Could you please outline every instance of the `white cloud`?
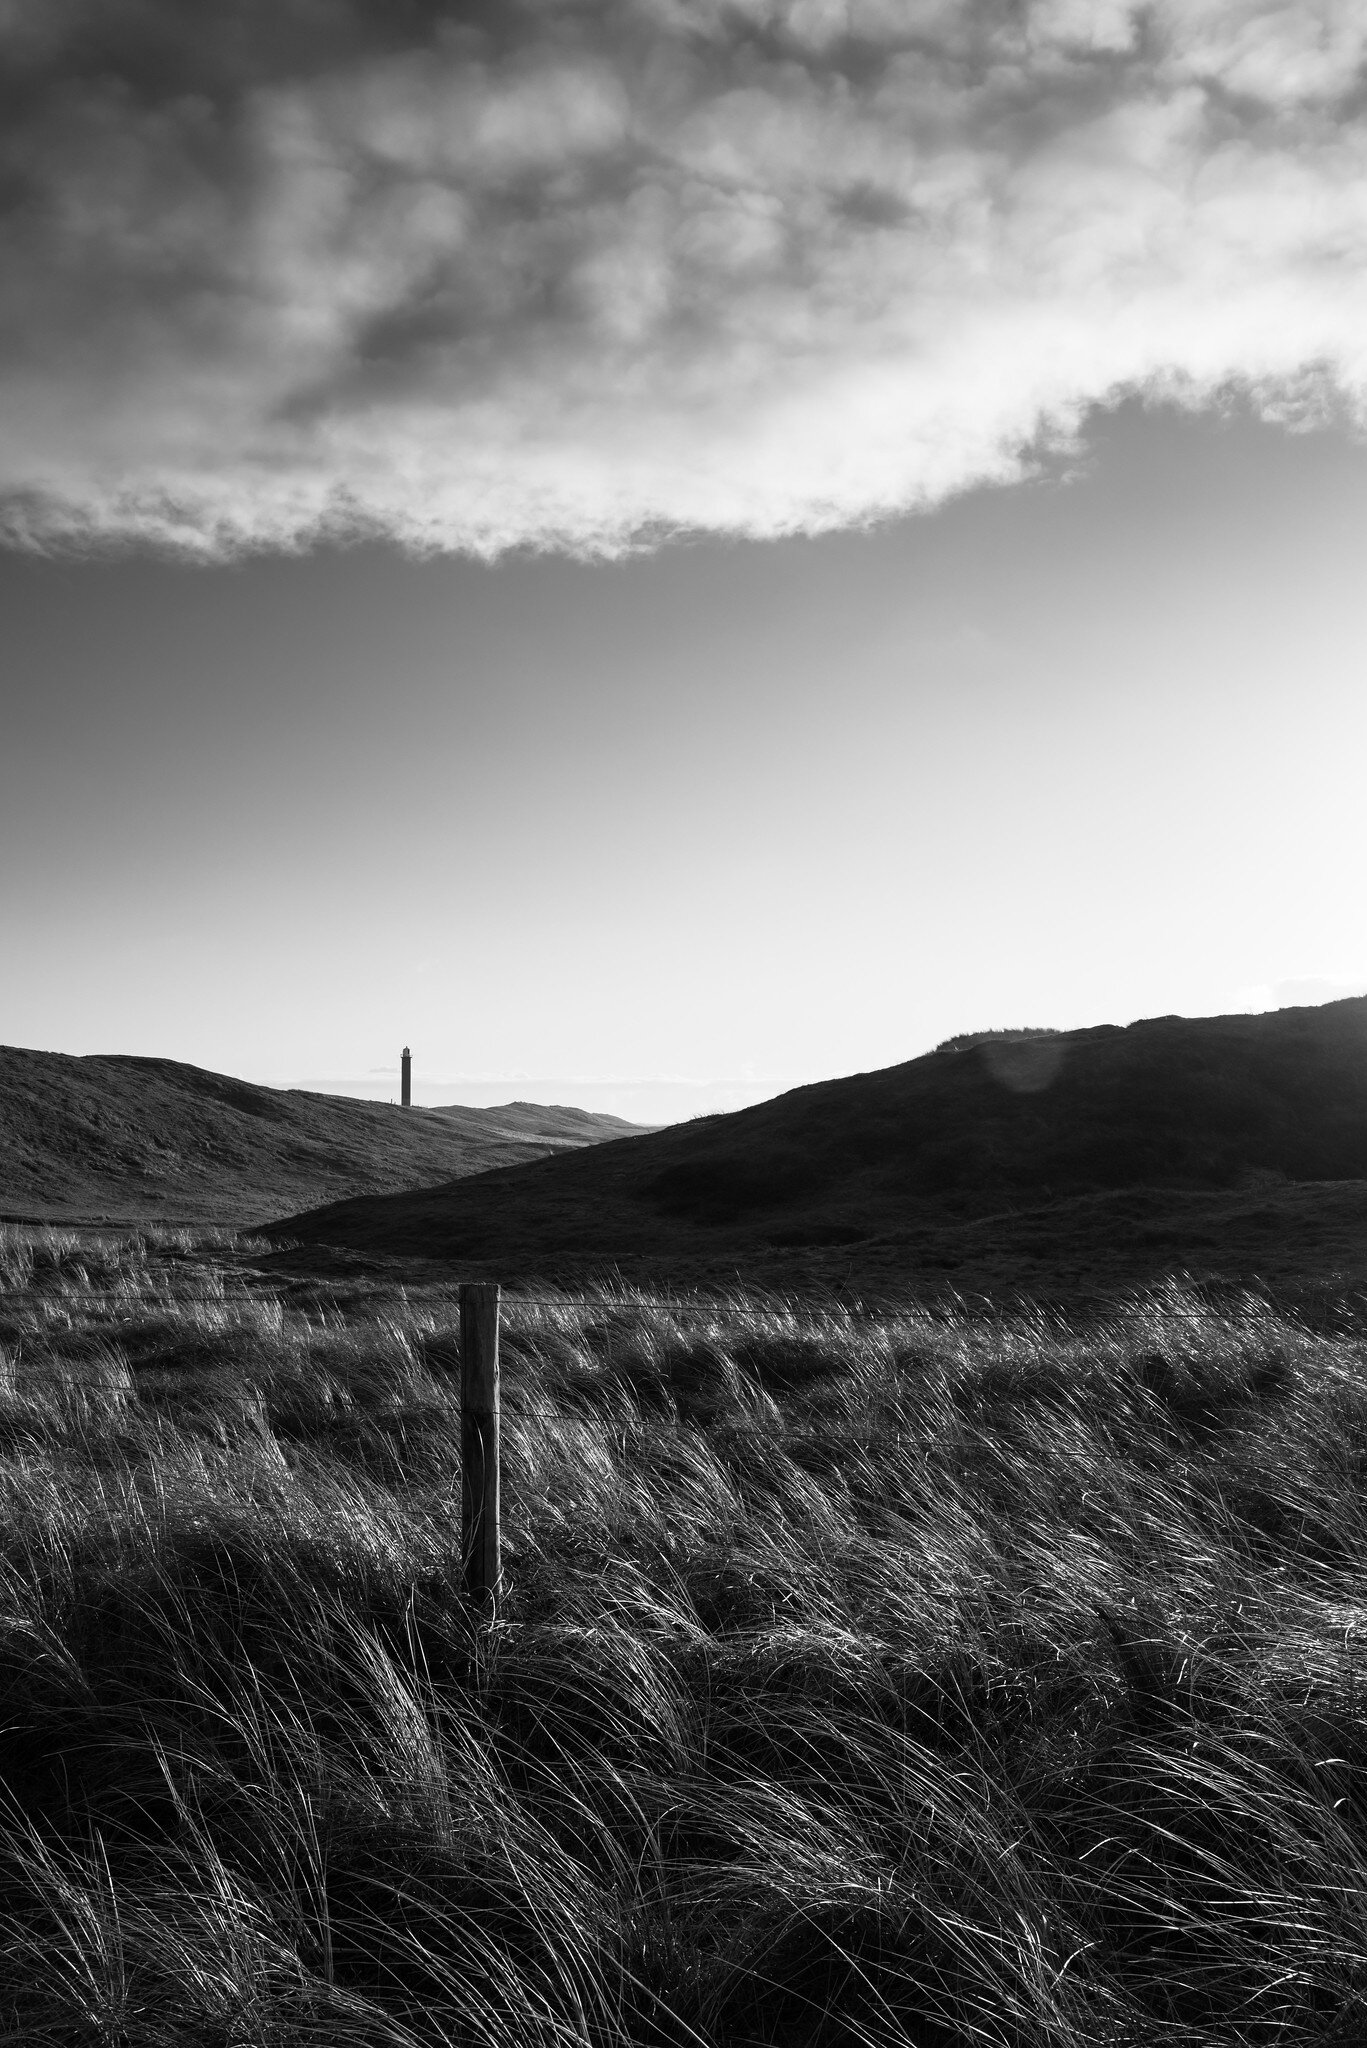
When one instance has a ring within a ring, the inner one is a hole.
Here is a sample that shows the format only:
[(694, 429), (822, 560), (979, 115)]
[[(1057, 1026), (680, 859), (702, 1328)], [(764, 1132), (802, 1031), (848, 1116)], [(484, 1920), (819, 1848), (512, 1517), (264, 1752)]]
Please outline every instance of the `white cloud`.
[(679, 526), (766, 536), (860, 522), (1015, 473), (1039, 433), (1065, 435), (1088, 406), (1136, 389), (1202, 402), (1236, 384), (1288, 417), (1317, 389), (1360, 415), (1367, 387), (1367, 22), (1358, 0), (1272, 6), (1251, 0), (1032, 0), (710, 0), (507, 6), (498, 34), (450, 25), (406, 46), (383, 11), (303, 0), (206, 12), (224, 31), (184, 37), (181, 10), (145, 5), (125, 24), (117, 77), (89, 6), (36, 11), (11, 0), (0, 12), (0, 51), (22, 83), (0, 156), (0, 505), (10, 534), (39, 542), (111, 536), (208, 551), (297, 546), (325, 532), (382, 531), (408, 547), (492, 552), (518, 544), (607, 551)]
[(1367, 976), (1307, 975), (1270, 983), (1251, 985), (1237, 990), (1233, 1003), (1236, 1009), (1258, 1012), (1291, 1007), (1316, 1006), (1348, 998), (1356, 998), (1367, 994)]

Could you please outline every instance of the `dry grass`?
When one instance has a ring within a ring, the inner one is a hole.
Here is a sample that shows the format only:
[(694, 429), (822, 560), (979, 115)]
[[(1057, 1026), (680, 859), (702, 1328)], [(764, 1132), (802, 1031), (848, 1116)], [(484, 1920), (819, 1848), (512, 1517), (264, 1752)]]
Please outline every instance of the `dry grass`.
[(754, 2043), (1079, 2048), (1081, 2043), (1360, 2043), (1367, 2034), (1367, 1737), (1361, 1714), (1367, 1335), (1315, 1335), (1254, 1300), (1219, 1310), (1176, 1288), (1130, 1301), (1090, 1333), (1024, 1314), (1003, 1320), (911, 1306), (876, 1316), (743, 1296), (674, 1312), (625, 1293), (504, 1305), (505, 1484), (511, 1595), (495, 1630), (474, 1632), (458, 1601), (456, 1313), (449, 1290), (306, 1291), (263, 1279), (233, 1242), (10, 1233), (0, 1239), (0, 2039), (33, 2044), (457, 2044), (493, 2048)]

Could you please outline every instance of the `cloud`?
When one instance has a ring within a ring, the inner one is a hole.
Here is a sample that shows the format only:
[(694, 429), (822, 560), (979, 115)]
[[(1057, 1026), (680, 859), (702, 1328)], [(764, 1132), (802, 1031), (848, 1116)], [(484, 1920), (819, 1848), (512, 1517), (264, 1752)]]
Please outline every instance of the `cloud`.
[(377, 533), (410, 548), (494, 553), (516, 545), (610, 552), (678, 528), (767, 536), (860, 523), (1020, 472), (1041, 440), (1065, 442), (1089, 407), (1137, 391), (1200, 405), (1238, 388), (1275, 417), (1367, 410), (1367, 13), (1352, 0), (467, 0), (205, 0), (0, 0), (0, 531), (32, 545), (124, 539), (211, 555)]
[(1348, 979), (1318, 976), (1311, 976), (1281, 981), (1271, 985), (1272, 1006), (1277, 1008), (1316, 1005), (1351, 997), (1359, 997), (1367, 992), (1367, 976)]
[(1367, 976), (1350, 977), (1318, 975), (1308, 975), (1244, 987), (1235, 994), (1234, 1007), (1251, 1011), (1264, 1011), (1293, 1007), (1314, 1006), (1367, 994)]

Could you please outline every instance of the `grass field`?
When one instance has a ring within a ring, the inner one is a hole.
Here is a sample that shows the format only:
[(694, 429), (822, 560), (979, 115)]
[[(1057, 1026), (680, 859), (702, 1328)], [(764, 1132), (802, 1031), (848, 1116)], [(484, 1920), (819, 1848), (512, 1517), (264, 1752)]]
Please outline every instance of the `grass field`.
[(1251, 1297), (1217, 1307), (1175, 1286), (1125, 1301), (1086, 1331), (1038, 1316), (907, 1307), (870, 1313), (742, 1295), (670, 1308), (624, 1292), (504, 1302), (504, 1462), (510, 1595), (493, 1631), (474, 1631), (458, 1601), (458, 1411), (453, 1290), (268, 1277), (233, 1240), (9, 1233), (0, 1240), (0, 2040), (38, 2044), (538, 2044), (803, 2044), (1356, 2043), (1367, 2039), (1367, 1728), (1365, 1721), (1367, 1334), (1345, 1314), (1313, 1332)]

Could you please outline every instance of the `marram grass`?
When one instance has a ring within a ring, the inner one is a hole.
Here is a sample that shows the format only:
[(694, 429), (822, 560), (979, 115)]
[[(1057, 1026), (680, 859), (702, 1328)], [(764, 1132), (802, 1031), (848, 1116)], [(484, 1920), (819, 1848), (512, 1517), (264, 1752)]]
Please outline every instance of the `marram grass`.
[(914, 1307), (871, 1314), (743, 1295), (671, 1310), (626, 1291), (504, 1305), (503, 1368), (508, 1601), (493, 1631), (472, 1630), (458, 1599), (458, 1394), (451, 1290), (305, 1289), (263, 1277), (233, 1242), (9, 1233), (0, 1249), (0, 2042), (526, 2048), (800, 2047), (1082, 2048), (1082, 2044), (1359, 2044), (1367, 2039), (1367, 1738), (1363, 1693), (1367, 1333), (1314, 1334), (1254, 1299), (1219, 1309), (1176, 1287), (1122, 1304), (1102, 1327)]

